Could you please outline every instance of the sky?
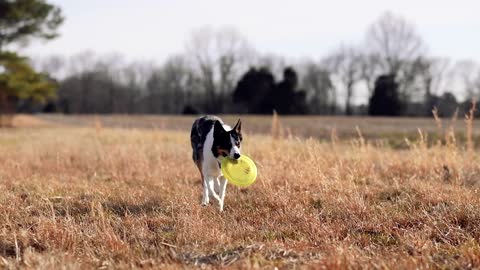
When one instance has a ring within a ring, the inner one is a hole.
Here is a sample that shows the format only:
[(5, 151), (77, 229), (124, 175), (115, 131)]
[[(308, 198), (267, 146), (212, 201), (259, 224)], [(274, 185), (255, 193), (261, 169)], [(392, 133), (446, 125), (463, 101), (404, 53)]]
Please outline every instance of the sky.
[(375, 0), (350, 1), (340, 0), (318, 1), (246, 0), (239, 1), (221, 0), (51, 0), (47, 1), (59, 5), (67, 19), (60, 29), (61, 36), (57, 40), (46, 42), (34, 42), (21, 50), (33, 57), (55, 55), (69, 56), (86, 51), (102, 54), (118, 53), (131, 60), (162, 62), (169, 56), (183, 52), (186, 43), (193, 30), (205, 27), (233, 27), (243, 34), (259, 52), (284, 56), (288, 59), (300, 59), (305, 58), (320, 59), (340, 44), (354, 44), (362, 42), (368, 26), (384, 12), (389, 11), (402, 16), (414, 24), (427, 45), (430, 55), (451, 58), (455, 60), (468, 59), (480, 62), (480, 1), (403, 0), (399, 1)]

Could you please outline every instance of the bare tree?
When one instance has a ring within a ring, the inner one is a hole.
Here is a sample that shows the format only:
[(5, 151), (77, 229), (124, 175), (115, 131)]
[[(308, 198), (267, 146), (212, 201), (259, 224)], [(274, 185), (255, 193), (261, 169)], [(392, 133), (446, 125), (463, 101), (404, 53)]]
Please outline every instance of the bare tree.
[(375, 68), (378, 73), (376, 77), (383, 74), (393, 74), (400, 85), (400, 95), (408, 99), (412, 85), (415, 81), (415, 73), (418, 67), (417, 61), (425, 54), (426, 48), (422, 39), (417, 32), (414, 26), (403, 17), (387, 12), (371, 25), (366, 34), (366, 42), (367, 54), (374, 63), (369, 63), (377, 66)]
[(145, 90), (148, 81), (151, 76), (153, 69), (152, 64), (150, 63), (135, 62), (130, 64), (126, 67), (120, 70), (120, 75), (122, 79), (120, 83), (127, 88), (127, 92), (125, 93), (127, 102), (124, 106), (128, 113), (135, 113), (140, 111), (138, 107), (141, 102), (147, 95)]
[(183, 56), (178, 55), (169, 58), (162, 67), (154, 71), (147, 83), (148, 101), (148, 113), (181, 113), (184, 106), (191, 101), (191, 79), (192, 74), (191, 70), (187, 65), (185, 58)]
[(381, 16), (378, 20), (371, 25), (367, 33), (367, 44), (370, 51), (377, 57), (382, 69), (391, 74), (396, 74), (402, 70), (405, 64), (414, 60), (422, 56), (425, 52), (425, 47), (421, 38), (417, 33), (413, 25), (404, 18), (388, 12)]
[(195, 31), (192, 35), (191, 39), (187, 42), (187, 55), (195, 72), (196, 72), (203, 89), (212, 102), (207, 105), (207, 111), (212, 112), (224, 110), (220, 107), (223, 103), (218, 100), (225, 98), (233, 89), (236, 82), (241, 74), (247, 69), (253, 58), (254, 52), (248, 41), (238, 32), (235, 29), (227, 28), (216, 30), (209, 28), (205, 28)]
[(40, 72), (45, 73), (54, 78), (58, 79), (66, 77), (66, 73), (65, 71), (67, 64), (66, 58), (59, 55), (53, 55), (45, 57), (40, 57), (36, 56), (31, 58), (31, 64), (34, 68)]
[(333, 114), (336, 107), (336, 93), (331, 80), (329, 69), (321, 64), (313, 62), (308, 62), (299, 64), (297, 70), (299, 70), (300, 78), (300, 88), (305, 90), (307, 93), (307, 98), (311, 107), (310, 110), (312, 113), (329, 114)]
[(477, 98), (480, 93), (480, 66), (473, 61), (469, 60), (464, 60), (456, 63), (454, 70), (455, 70), (454, 75), (459, 88), (461, 88), (467, 101), (473, 98)]
[(98, 56), (92, 51), (85, 51), (71, 56), (71, 57), (68, 58), (68, 63), (67, 72), (70, 74), (80, 74), (85, 71), (92, 70), (95, 65), (97, 61)]
[(360, 60), (361, 70), (361, 76), (364, 81), (367, 88), (369, 97), (373, 94), (373, 91), (375, 86), (375, 82), (377, 78), (381, 73), (379, 65), (379, 61), (377, 55), (369, 53), (362, 53), (361, 56)]
[(65, 113), (137, 113), (141, 111), (143, 105), (141, 102), (145, 95), (146, 82), (151, 75), (153, 68), (152, 63), (148, 62), (142, 62), (126, 63), (121, 56), (114, 54), (103, 55), (98, 56), (88, 52), (73, 56), (68, 63), (65, 69), (68, 70), (68, 75), (61, 79), (58, 95), (58, 105)]
[(279, 78), (283, 75), (283, 71), (288, 67), (287, 61), (284, 57), (274, 54), (264, 54), (256, 57), (255, 63), (256, 66), (268, 69), (275, 77)]
[(417, 81), (421, 89), (424, 89), (424, 93), (425, 115), (431, 115), (431, 111), (434, 105), (434, 97), (439, 95), (442, 90), (448, 90), (447, 87), (450, 80), (446, 80), (452, 76), (449, 69), (450, 63), (449, 59), (437, 58), (420, 58), (416, 63), (415, 73), (418, 80)]
[(352, 101), (356, 84), (362, 79), (362, 55), (356, 48), (352, 47), (340, 46), (337, 50), (332, 53), (325, 61), (330, 70), (333, 75), (333, 82), (337, 89), (343, 89), (345, 92), (345, 111), (346, 115), (353, 115), (352, 106)]

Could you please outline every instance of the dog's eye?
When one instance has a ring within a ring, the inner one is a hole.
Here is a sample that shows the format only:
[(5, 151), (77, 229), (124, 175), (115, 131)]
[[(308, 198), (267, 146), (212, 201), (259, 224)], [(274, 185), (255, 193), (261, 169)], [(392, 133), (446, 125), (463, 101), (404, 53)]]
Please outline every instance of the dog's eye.
[(236, 141), (235, 144), (238, 148), (240, 146), (240, 142), (238, 141)]

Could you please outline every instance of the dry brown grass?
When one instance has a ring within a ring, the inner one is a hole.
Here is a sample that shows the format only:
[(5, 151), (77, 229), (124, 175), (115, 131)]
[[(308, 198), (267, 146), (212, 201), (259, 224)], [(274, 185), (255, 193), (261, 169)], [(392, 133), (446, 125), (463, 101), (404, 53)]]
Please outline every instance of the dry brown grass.
[[(357, 133), (354, 127), (358, 126), (367, 137), (380, 137), (392, 134), (397, 134), (407, 136), (416, 131), (420, 127), (427, 132), (435, 134), (438, 130), (438, 124), (430, 118), (380, 117), (353, 117), (331, 116), (289, 116), (277, 115), (280, 122), (277, 132), (281, 133), (288, 128), (293, 134), (304, 137), (329, 138), (331, 130), (335, 129), (344, 137), (355, 137)], [(190, 131), (191, 125), (196, 116), (169, 116), (147, 115), (71, 115), (67, 116), (56, 114), (45, 114), (38, 117), (49, 122), (66, 125), (94, 127), (99, 120), (103, 126), (112, 128), (131, 128), (164, 129), (179, 131)], [(248, 125), (248, 131), (263, 134), (270, 134), (271, 130), (271, 126), (272, 116), (262, 116), (242, 115), (241, 117)], [(443, 119), (444, 126), (453, 126), (459, 132), (463, 132), (464, 123), (461, 121), (446, 121), (449, 119)], [(228, 123), (235, 124), (239, 116), (227, 116), (220, 116)], [(480, 134), (480, 121), (473, 121), (474, 133)]]
[(49, 127), (56, 126), (55, 124), (50, 121), (46, 121), (36, 117), (34, 117), (30, 115), (20, 114), (11, 117), (10, 125), (7, 125), (7, 127), (21, 128), (30, 127)]
[[(66, 128), (8, 129), (0, 130), (0, 264), (8, 268), (71, 269), (100, 268), (188, 268), (194, 266), (244, 268), (298, 267), (335, 269), (354, 268), (480, 268), (480, 172), (478, 152), (466, 156), (467, 149), (464, 145), (428, 144), (425, 139), (409, 140), (409, 149), (397, 150), (367, 141), (362, 137), (347, 140), (338, 132), (332, 132), (332, 142), (323, 142), (313, 139), (286, 138), (273, 140), (270, 136), (249, 134), (245, 139), (243, 151), (257, 162), (260, 177), (250, 189), (240, 189), (228, 186), (225, 212), (219, 214), (217, 206), (200, 207), (201, 183), (191, 158), (188, 132), (104, 128), (100, 123), (94, 128)], [(249, 121), (243, 121), (246, 129)]]

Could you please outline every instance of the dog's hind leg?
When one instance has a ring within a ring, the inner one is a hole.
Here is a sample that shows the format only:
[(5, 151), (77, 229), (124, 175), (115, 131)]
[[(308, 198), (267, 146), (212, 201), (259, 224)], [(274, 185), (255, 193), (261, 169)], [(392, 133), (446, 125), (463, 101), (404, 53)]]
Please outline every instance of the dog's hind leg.
[(201, 204), (204, 206), (208, 205), (209, 204), (209, 200), (208, 185), (206, 181), (206, 179), (202, 172), (201, 165), (200, 163), (196, 163), (196, 164), (201, 176), (201, 179), (203, 191), (202, 196), (202, 200)]
[(222, 213), (224, 205), (224, 200), (226, 192), (227, 181), (224, 176), (221, 176), (219, 177), (220, 187), (219, 195), (220, 199), (219, 203), (220, 205), (220, 210)]

